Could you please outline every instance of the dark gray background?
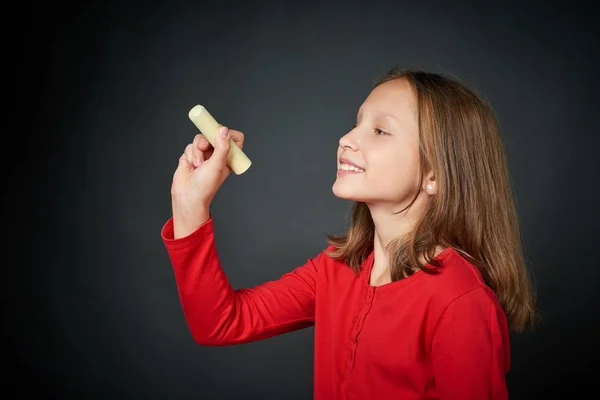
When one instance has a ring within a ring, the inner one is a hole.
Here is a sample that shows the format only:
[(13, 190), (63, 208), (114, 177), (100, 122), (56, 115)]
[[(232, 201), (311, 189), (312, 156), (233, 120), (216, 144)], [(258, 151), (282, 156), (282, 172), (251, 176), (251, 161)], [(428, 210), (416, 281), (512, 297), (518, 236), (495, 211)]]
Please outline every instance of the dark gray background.
[(170, 184), (177, 160), (196, 132), (186, 113), (196, 104), (204, 104), (220, 122), (246, 133), (246, 152), (254, 164), (243, 176), (230, 175), (212, 205), (220, 258), (234, 288), (252, 286), (281, 275), (325, 249), (325, 234), (344, 230), (350, 205), (332, 195), (337, 139), (349, 130), (373, 80), (394, 65), (417, 67), (457, 76), (485, 95), (496, 111), (503, 130), (520, 215), (525, 254), (535, 279), (542, 321), (534, 332), (512, 335), (512, 368), (508, 378), (511, 399), (545, 398), (550, 395), (569, 397), (595, 387), (599, 356), (598, 191), (598, 15), (591, 6), (545, 2), (339, 2), (134, 2), (99, 1), (61, 8), (60, 3), (26, 5), (5, 18), (20, 18), (20, 29), (5, 37), (16, 53), (8, 64), (14, 74), (6, 79), (19, 90), (8, 102), (16, 106), (19, 128), (5, 129), (17, 142), (4, 145), (7, 176), (3, 198), (5, 261), (3, 324), (8, 368), (5, 383), (24, 377), (20, 393), (41, 389), (40, 398), (121, 398), (228, 399), (247, 395), (269, 399), (308, 399), (312, 397), (313, 328), (249, 344), (221, 348), (200, 347), (193, 342), (183, 318), (169, 260), (159, 232), (170, 215)]

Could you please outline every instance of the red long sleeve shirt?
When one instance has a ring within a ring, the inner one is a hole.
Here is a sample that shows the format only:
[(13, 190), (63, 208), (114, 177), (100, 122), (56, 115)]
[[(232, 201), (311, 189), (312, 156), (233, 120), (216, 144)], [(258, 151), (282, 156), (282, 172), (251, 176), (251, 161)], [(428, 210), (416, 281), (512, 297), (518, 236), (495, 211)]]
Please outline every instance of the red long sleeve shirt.
[(495, 400), (508, 398), (505, 376), (509, 368), (509, 337), (506, 317), (493, 292), (484, 282), (477, 268), (449, 247), (435, 257), (443, 262), (438, 275), (430, 275), (420, 271), (407, 278), (376, 287), (368, 284), (374, 257), (373, 251), (361, 266), (361, 272), (357, 277), (346, 264), (330, 259), (324, 251), (277, 279), (249, 288), (233, 289), (221, 267), (215, 245), (214, 227), (212, 217), (188, 237), (174, 239), (172, 218), (166, 222), (160, 232), (171, 261), (184, 315), (193, 337), (198, 344), (217, 346), (251, 342), (314, 325), (314, 400), (392, 399)]

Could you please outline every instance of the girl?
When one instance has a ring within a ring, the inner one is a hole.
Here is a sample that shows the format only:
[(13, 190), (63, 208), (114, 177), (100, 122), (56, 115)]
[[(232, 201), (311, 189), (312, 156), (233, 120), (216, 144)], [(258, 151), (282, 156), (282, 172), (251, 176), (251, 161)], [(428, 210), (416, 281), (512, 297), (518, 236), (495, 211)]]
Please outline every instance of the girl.
[(217, 190), (231, 171), (225, 164), (231, 138), (242, 148), (244, 133), (222, 127), (214, 148), (199, 133), (187, 147), (174, 174), (171, 192), (173, 216), (164, 224), (161, 234), (171, 260), (184, 313), (194, 339), (201, 345), (228, 345), (254, 341), (315, 325), (314, 400), (361, 399), (452, 399), (461, 400), (508, 399), (506, 377), (510, 363), (509, 330), (521, 331), (534, 321), (534, 297), (522, 253), (518, 223), (502, 141), (493, 112), (483, 99), (457, 80), (424, 71), (394, 69), (379, 79), (359, 110), (355, 127), (340, 139), (337, 151), (338, 171), (332, 190), (337, 197), (354, 201), (351, 226), (344, 236), (329, 236), (329, 246), (305, 263), (275, 280), (250, 288), (233, 290), (219, 263), (209, 206)]

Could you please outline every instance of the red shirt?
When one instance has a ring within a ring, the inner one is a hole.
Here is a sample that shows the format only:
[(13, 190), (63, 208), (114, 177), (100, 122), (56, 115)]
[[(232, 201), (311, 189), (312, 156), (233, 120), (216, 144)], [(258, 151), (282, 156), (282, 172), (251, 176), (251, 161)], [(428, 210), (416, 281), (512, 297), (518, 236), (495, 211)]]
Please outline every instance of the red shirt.
[(505, 376), (508, 371), (510, 358), (508, 329), (506, 317), (493, 292), (484, 282), (477, 268), (450, 246), (435, 258), (443, 261), (436, 276), (420, 271), (407, 278), (376, 287), (368, 284), (374, 256), (372, 251), (362, 265), (360, 275), (356, 277), (345, 263), (332, 260), (323, 251), (278, 279), (250, 288), (232, 289), (221, 267), (215, 245), (212, 215), (207, 222), (185, 238), (173, 239), (173, 222), (170, 218), (162, 228), (161, 235), (170, 257), (184, 314), (193, 338), (201, 345), (219, 346), (250, 342), (314, 325), (314, 400), (382, 400), (391, 399), (496, 400), (508, 398)]

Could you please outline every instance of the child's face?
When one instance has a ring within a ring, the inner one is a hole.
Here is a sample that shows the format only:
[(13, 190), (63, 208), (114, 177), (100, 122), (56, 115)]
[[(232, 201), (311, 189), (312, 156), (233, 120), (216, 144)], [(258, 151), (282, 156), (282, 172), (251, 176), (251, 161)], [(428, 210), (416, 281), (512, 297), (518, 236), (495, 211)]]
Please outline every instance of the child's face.
[[(416, 117), (416, 100), (409, 83), (402, 79), (397, 79), (385, 83), (375, 88), (369, 95), (362, 105), (357, 116), (357, 126), (340, 139), (337, 153), (338, 159), (338, 173), (332, 189), (335, 195), (340, 198), (368, 203), (387, 203), (391, 205), (406, 204), (415, 194), (415, 188), (420, 184), (418, 127)], [(365, 171), (340, 171), (340, 158), (350, 160)]]

